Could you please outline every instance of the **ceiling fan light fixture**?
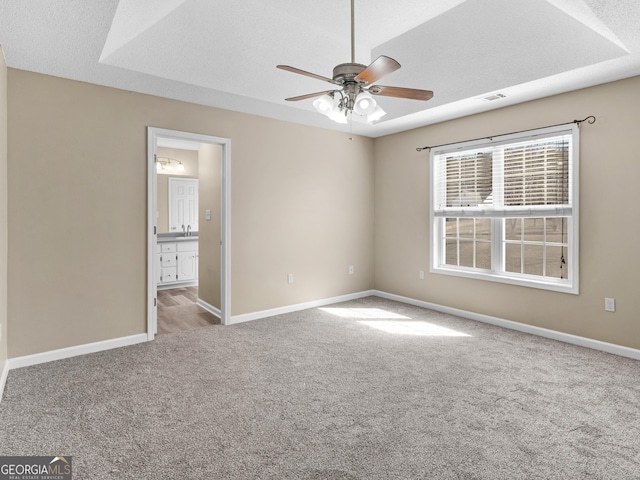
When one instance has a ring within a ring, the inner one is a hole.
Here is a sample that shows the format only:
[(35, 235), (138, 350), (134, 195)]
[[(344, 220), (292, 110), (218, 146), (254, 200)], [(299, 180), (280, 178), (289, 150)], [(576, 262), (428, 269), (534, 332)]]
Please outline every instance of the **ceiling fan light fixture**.
[(325, 94), (313, 101), (313, 107), (320, 113), (329, 116), (334, 109), (335, 102), (333, 98), (329, 95)]
[(335, 95), (329, 94), (325, 94), (313, 101), (314, 108), (320, 113), (326, 116), (333, 121), (344, 124), (348, 123), (348, 120), (343, 109), (341, 107), (341, 100)]
[(354, 107), (354, 112), (360, 115), (369, 115), (374, 113), (377, 107), (377, 103), (373, 97), (369, 93), (365, 92), (362, 92), (357, 96)]
[(386, 113), (380, 106), (377, 106), (371, 114), (367, 115), (367, 123), (371, 124), (377, 121), (387, 114)]
[(344, 124), (348, 124), (348, 120), (347, 116), (344, 111), (341, 110), (337, 108), (334, 108), (328, 116), (330, 119), (338, 123)]
[(432, 91), (409, 88), (372, 85), (384, 76), (398, 70), (401, 66), (397, 61), (382, 54), (367, 66), (355, 62), (355, 25), (354, 0), (351, 0), (351, 62), (334, 66), (332, 78), (319, 75), (287, 65), (277, 65), (276, 68), (337, 85), (341, 88), (327, 91), (295, 96), (284, 100), (289, 101), (298, 101), (316, 97), (312, 104), (318, 112), (339, 123), (348, 123), (349, 119), (362, 123), (374, 123), (386, 114), (378, 105), (369, 92), (375, 95), (426, 101), (433, 97)]

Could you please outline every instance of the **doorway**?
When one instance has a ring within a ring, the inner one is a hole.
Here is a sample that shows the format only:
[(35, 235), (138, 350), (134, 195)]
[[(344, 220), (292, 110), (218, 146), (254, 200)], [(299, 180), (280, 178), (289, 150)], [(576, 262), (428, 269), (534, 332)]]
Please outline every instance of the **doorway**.
[[(200, 145), (201, 150), (206, 151), (217, 148), (220, 152), (220, 190), (219, 235), (216, 239), (215, 246), (211, 240), (201, 246), (210, 251), (219, 251), (219, 283), (219, 309), (199, 299), (197, 303), (220, 317), (220, 322), (224, 325), (229, 323), (231, 299), (230, 280), (230, 139), (179, 131), (148, 127), (148, 235), (147, 248), (148, 252), (147, 287), (147, 328), (148, 340), (153, 340), (158, 330), (158, 282), (161, 272), (156, 253), (158, 246), (158, 235), (161, 234), (158, 228), (158, 152), (159, 144), (169, 142), (178, 148), (181, 142), (191, 148), (196, 144)], [(206, 219), (216, 218), (215, 212), (206, 210)]]

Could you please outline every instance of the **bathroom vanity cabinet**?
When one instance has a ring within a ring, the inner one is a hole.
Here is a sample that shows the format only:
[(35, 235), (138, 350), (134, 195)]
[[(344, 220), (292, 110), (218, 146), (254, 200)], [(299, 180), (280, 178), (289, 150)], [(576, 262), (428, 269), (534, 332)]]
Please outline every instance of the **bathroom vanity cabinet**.
[(168, 286), (187, 283), (192, 285), (197, 283), (198, 275), (198, 243), (197, 238), (190, 240), (183, 239), (174, 241), (158, 241), (156, 252), (156, 280), (159, 286)]

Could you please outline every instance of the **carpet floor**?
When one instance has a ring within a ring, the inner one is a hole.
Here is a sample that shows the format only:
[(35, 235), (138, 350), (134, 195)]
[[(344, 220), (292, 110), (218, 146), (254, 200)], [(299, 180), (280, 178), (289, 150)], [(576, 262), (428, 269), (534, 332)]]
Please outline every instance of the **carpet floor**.
[(75, 479), (457, 479), (640, 479), (640, 362), (374, 297), (367, 298), (231, 326), (217, 326), (157, 337), (156, 341), (10, 371), (0, 409), (0, 455), (72, 455)]

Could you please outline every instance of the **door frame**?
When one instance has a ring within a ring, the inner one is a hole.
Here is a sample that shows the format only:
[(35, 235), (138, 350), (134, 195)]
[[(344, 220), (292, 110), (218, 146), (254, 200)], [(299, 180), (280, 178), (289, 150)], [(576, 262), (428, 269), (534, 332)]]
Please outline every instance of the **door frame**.
[(154, 274), (155, 264), (155, 249), (157, 241), (157, 180), (156, 161), (158, 138), (165, 138), (220, 145), (222, 149), (221, 198), (221, 322), (224, 326), (230, 323), (231, 313), (231, 204), (231, 139), (225, 138), (147, 126), (147, 133), (147, 336), (148, 340), (154, 340), (157, 329), (157, 287)]

